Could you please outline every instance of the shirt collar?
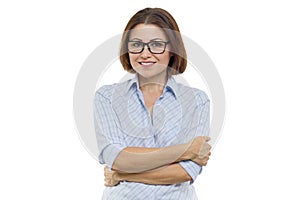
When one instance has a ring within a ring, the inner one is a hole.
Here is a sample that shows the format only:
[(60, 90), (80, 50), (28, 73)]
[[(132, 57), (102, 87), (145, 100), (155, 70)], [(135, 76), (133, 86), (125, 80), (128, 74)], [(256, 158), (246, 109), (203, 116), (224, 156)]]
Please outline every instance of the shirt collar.
[[(170, 77), (169, 77), (166, 85), (164, 89), (163, 94), (163, 96), (165, 92), (169, 91), (173, 94), (176, 99), (177, 97), (177, 92), (176, 92), (178, 88), (177, 82), (175, 80), (172, 76)], [(130, 79), (126, 89), (127, 89), (128, 92), (132, 87), (136, 87), (134, 88), (138, 89), (138, 85), (139, 85), (137, 74), (135, 74), (135, 76), (131, 79)]]

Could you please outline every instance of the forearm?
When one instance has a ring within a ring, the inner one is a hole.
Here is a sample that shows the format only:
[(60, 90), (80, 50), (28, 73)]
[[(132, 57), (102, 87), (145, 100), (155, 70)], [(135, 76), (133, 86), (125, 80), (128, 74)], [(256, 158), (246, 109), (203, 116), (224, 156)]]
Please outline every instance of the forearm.
[(191, 178), (181, 166), (177, 163), (169, 165), (168, 165), (157, 169), (146, 172), (130, 174), (126, 173), (128, 174), (119, 173), (119, 177), (121, 181), (138, 182), (148, 184), (164, 185), (175, 184), (184, 182), (192, 180), (191, 179)]
[(174, 163), (174, 164), (169, 165), (145, 172), (139, 173), (119, 173), (118, 171), (116, 176), (119, 181), (137, 182), (142, 183), (148, 184), (163, 185), (176, 184), (192, 180), (192, 179), (188, 174), (178, 163)]
[(128, 147), (122, 150), (116, 158), (113, 164), (112, 169), (119, 172), (134, 173), (138, 173), (147, 171), (151, 170), (167, 165), (181, 161), (190, 159), (190, 153), (187, 153), (187, 150), (190, 144), (182, 144), (178, 145), (162, 148), (152, 148), (132, 147)]

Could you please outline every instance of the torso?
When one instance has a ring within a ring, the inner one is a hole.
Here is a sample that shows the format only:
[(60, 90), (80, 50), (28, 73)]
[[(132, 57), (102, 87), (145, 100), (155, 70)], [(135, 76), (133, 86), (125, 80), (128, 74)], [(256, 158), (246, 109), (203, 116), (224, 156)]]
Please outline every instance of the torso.
[[(187, 134), (188, 127), (195, 127), (195, 123), (200, 121), (208, 115), (206, 114), (200, 115), (196, 113), (201, 112), (203, 103), (207, 101), (206, 95), (200, 91), (178, 84), (171, 79), (168, 86), (160, 99), (162, 92), (157, 91), (152, 91), (141, 89), (143, 100), (138, 93), (137, 86), (128, 88), (129, 81), (122, 83), (109, 86), (104, 86), (99, 92), (103, 99), (109, 99), (112, 108), (111, 119), (115, 120), (111, 127), (114, 128), (116, 124), (122, 130), (117, 138), (113, 131), (109, 137), (116, 138), (117, 143), (121, 143), (126, 146), (131, 146), (153, 148), (158, 148), (185, 143), (194, 138), (195, 134)], [(175, 185), (150, 185), (132, 182), (123, 182), (115, 187), (106, 187), (103, 194), (103, 200), (116, 199), (124, 199), (125, 195), (127, 200), (145, 199), (145, 194), (147, 199), (186, 199), (193, 200), (197, 199), (193, 185), (188, 182)], [(207, 128), (204, 127), (206, 123), (203, 123), (198, 129), (204, 131), (195, 131), (196, 135), (206, 135)], [(148, 113), (145, 111), (149, 111), (152, 121), (152, 126), (150, 126)], [(176, 96), (172, 89), (176, 89)], [(145, 102), (142, 106), (142, 100)], [(153, 113), (154, 104), (155, 108)]]
[(143, 94), (144, 99), (145, 103), (145, 104), (150, 114), (151, 120), (152, 122), (153, 107), (155, 103), (158, 99), (161, 96), (162, 92), (150, 93), (144, 91), (142, 92)]

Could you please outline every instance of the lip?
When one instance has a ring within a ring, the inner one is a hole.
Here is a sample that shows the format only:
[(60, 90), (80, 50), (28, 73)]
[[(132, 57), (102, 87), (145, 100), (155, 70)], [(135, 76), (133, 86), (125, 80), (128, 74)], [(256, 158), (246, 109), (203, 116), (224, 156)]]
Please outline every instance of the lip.
[(153, 66), (156, 62), (152, 61), (140, 61), (142, 62), (137, 62), (143, 67), (144, 67), (148, 68)]

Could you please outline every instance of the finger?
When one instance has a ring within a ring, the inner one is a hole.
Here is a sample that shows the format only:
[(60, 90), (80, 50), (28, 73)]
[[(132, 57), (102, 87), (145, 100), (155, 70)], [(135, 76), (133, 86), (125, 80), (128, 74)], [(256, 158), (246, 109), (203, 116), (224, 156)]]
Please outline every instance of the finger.
[(107, 184), (108, 183), (103, 184), (107, 187), (111, 187), (111, 185)]
[(206, 142), (203, 144), (203, 148), (207, 149), (211, 149), (211, 146), (207, 143)]
[(207, 143), (209, 150), (211, 150), (212, 146), (211, 145)]
[(107, 166), (105, 166), (104, 170), (104, 174), (107, 174), (108, 170)]
[(203, 136), (206, 142), (210, 141), (211, 138), (208, 136)]

